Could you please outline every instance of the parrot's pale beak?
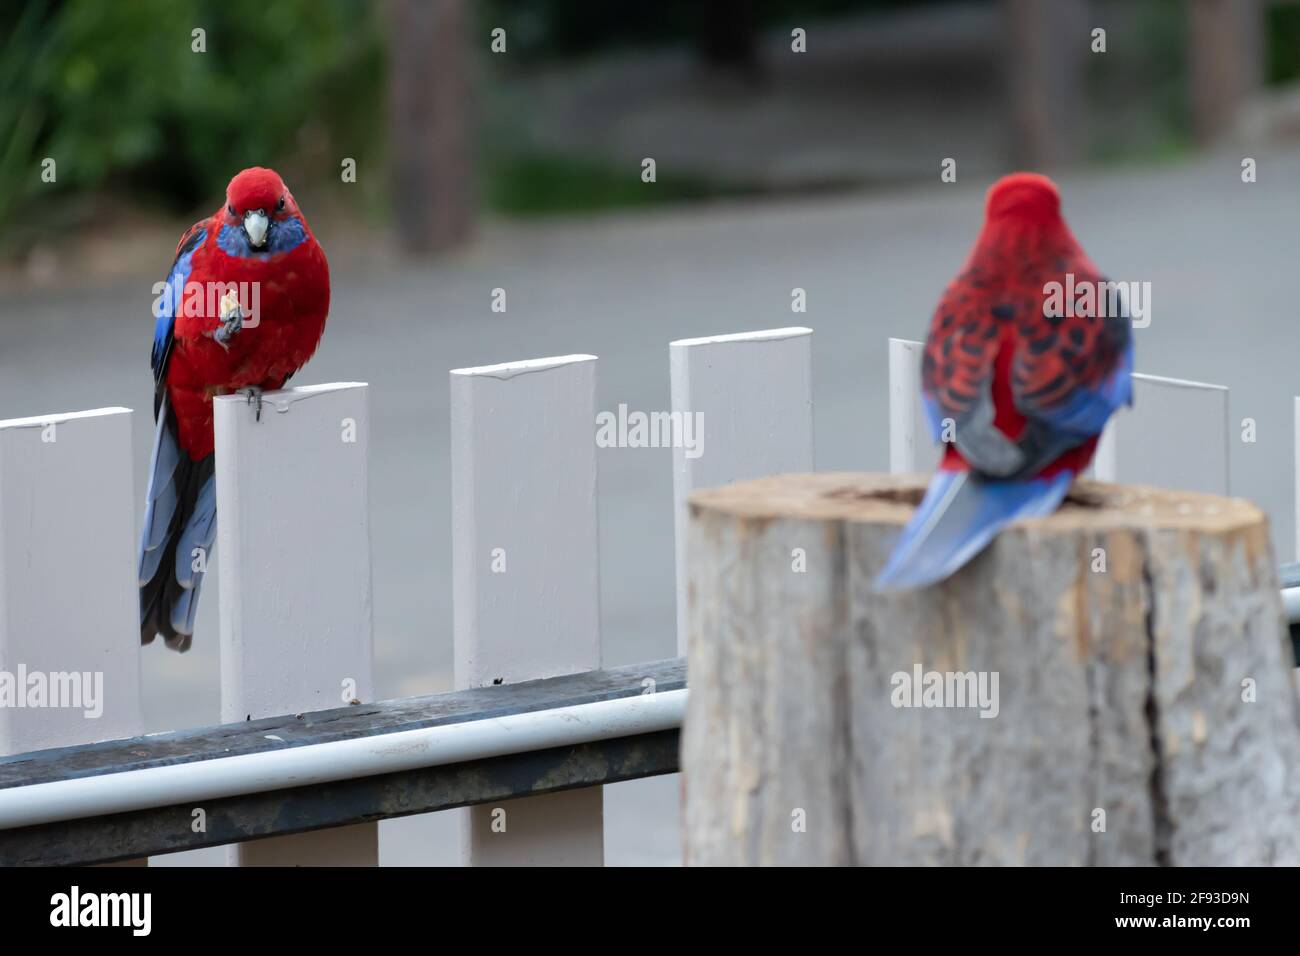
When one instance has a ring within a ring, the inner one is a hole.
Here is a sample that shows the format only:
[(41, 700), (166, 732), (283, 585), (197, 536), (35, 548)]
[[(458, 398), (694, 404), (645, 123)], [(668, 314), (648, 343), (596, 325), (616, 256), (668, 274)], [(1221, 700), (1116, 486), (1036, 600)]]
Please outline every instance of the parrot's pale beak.
[(244, 216), (244, 228), (250, 244), (254, 248), (261, 248), (265, 245), (269, 226), (268, 216), (261, 210), (250, 210)]

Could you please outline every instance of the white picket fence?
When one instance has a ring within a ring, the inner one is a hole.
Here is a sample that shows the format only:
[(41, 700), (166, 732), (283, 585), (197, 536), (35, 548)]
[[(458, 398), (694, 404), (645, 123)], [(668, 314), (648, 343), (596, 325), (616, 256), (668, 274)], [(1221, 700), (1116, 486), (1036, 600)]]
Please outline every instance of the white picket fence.
[[(221, 665), (222, 719), (229, 722), (373, 700), (368, 482), (368, 385), (344, 382), (268, 393), (260, 423), (241, 396), (216, 399), (219, 595)], [(597, 358), (575, 355), (450, 372), (455, 684), (461, 689), (597, 669), (601, 662), (595, 425)], [(135, 569), (136, 527), (130, 409), (109, 408), (0, 423), (0, 671), (103, 671), (106, 690), (103, 717), (87, 721), (78, 710), (0, 710), (0, 755), (134, 735), (142, 732)], [(678, 647), (683, 650), (685, 498), (696, 488), (775, 473), (814, 470), (812, 330), (791, 328), (671, 342), (669, 348), (672, 413), (702, 414), (704, 453), (694, 458), (678, 447), (673, 455), (678, 585)], [(1223, 493), (1230, 491), (1228, 392), (1218, 386), (1138, 375), (1135, 409), (1120, 412), (1101, 442), (1094, 471), (1098, 477)], [(493, 833), (490, 806), (460, 811), (464, 862), (602, 863), (603, 794), (598, 787), (511, 801), (509, 834)], [(919, 344), (889, 340), (890, 468), (898, 472), (927, 470), (936, 459), (919, 410)], [(229, 848), (229, 863), (374, 863), (378, 860), (376, 823), (263, 840)]]

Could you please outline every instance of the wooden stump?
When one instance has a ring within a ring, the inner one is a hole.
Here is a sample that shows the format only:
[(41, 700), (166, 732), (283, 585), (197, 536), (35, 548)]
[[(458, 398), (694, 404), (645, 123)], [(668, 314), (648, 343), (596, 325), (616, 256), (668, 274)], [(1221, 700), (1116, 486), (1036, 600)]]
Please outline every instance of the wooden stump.
[(912, 593), (877, 594), (871, 584), (924, 488), (923, 478), (822, 474), (773, 477), (699, 492), (690, 498), (689, 705), (683, 743), (685, 857), (691, 864), (1300, 864), (1300, 726), (1274, 562), (1264, 514), (1245, 500), (1082, 481), (1057, 515), (1012, 525), (980, 556), (946, 583)]

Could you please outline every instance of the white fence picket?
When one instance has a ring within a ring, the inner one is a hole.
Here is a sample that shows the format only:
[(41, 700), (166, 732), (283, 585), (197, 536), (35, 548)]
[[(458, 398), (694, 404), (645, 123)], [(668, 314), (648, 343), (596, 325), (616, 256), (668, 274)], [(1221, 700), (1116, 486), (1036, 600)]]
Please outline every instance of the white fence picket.
[[(103, 408), (82, 412), (0, 421), (0, 630), (0, 670), (16, 695), (13, 700), (0, 699), (0, 755), (136, 735), (142, 731), (139, 660), (139, 621), (135, 559), (135, 522), (130, 409)], [(43, 683), (51, 691), (53, 674), (81, 675), (63, 686), (77, 690), (69, 700), (46, 696), (41, 707), (29, 692)]]
[[(1121, 409), (1107, 426), (1098, 445), (1092, 472), (1099, 479), (1221, 494), (1229, 493), (1229, 452), (1228, 389), (1222, 386), (1140, 374), (1134, 374), (1134, 407)], [(890, 338), (890, 472), (899, 473), (929, 471), (939, 460), (920, 406), (922, 343)]]
[(933, 441), (926, 421), (921, 398), (921, 366), (923, 354), (923, 344), (919, 342), (889, 338), (889, 369), (890, 473), (905, 474), (931, 471), (937, 465), (940, 457), (938, 447)]
[[(595, 356), (572, 355), (450, 371), (455, 679), (457, 689), (521, 681), (589, 670), (600, 666), (597, 474), (595, 435)], [(603, 861), (603, 789), (595, 787), (474, 807), (462, 812), (462, 859), (470, 865), (600, 865)]]
[(812, 329), (793, 327), (674, 341), (669, 344), (672, 415), (697, 416), (698, 454), (676, 443), (673, 449), (678, 654), (686, 653), (686, 500), (694, 490), (767, 475), (815, 470), (811, 346)]
[(1293, 561), (1300, 561), (1300, 397), (1293, 398), (1294, 443), (1293, 486), (1295, 490), (1295, 500), (1296, 504), (1295, 517), (1296, 526), (1295, 547)]
[[(0, 689), (0, 755), (134, 736), (143, 732), (140, 686), (138, 593), (136, 580), (135, 523), (130, 409), (115, 407), (0, 422), (0, 679), (9, 685), (12, 700)], [(148, 862), (143, 858), (122, 863), (141, 867)], [(31, 696), (43, 685), (43, 697)]]
[[(373, 700), (370, 536), (368, 501), (368, 387), (363, 383), (340, 383), (265, 393), (260, 423), (246, 397), (238, 395), (215, 398), (216, 457), (222, 663), (222, 720), (228, 722), (344, 706), (349, 702)], [(267, 839), (228, 847), (229, 863), (240, 865), (377, 865), (377, 824), (366, 824)]]
[(1120, 410), (1109, 423), (1098, 446), (1093, 471), (1097, 479), (1228, 495), (1230, 486), (1229, 459), (1229, 390), (1222, 386), (1150, 375), (1134, 374), (1134, 406)]

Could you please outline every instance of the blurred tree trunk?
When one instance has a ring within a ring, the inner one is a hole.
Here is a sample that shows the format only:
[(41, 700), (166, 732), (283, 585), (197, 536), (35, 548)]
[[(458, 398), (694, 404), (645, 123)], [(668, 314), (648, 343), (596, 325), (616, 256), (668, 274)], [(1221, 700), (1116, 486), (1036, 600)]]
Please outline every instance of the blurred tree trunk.
[(699, 31), (697, 41), (702, 58), (709, 67), (733, 71), (748, 78), (754, 78), (759, 72), (758, 41), (759, 37), (758, 22), (754, 0), (711, 0), (701, 6)]
[(1085, 101), (1083, 89), (1085, 58), (1089, 55), (1090, 39), (1086, 0), (1001, 0), (1003, 35), (1007, 37), (1006, 72), (1012, 111), (1014, 161), (1023, 168), (1039, 169), (1071, 163), (1082, 157), (1086, 144)]
[(399, 239), (406, 250), (416, 253), (438, 251), (466, 240), (472, 232), (475, 206), (471, 153), (472, 115), (469, 100), (470, 53), (464, 0), (391, 0), (389, 87), (390, 91), (390, 140), (393, 202)]
[(1262, 78), (1262, 10), (1256, 0), (1188, 0), (1188, 56), (1194, 133), (1200, 142), (1207, 143), (1216, 139), (1231, 128), (1243, 103), (1257, 88)]

